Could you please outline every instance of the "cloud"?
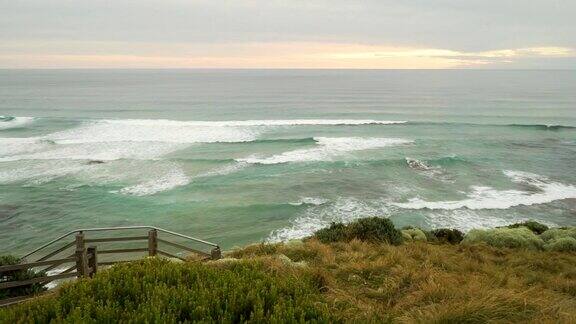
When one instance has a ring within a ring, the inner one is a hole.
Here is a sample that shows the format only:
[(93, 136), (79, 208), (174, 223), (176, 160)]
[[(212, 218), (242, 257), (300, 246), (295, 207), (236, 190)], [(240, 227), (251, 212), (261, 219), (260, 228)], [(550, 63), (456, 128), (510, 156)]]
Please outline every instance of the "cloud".
[(405, 0), (289, 0), (116, 0), (112, 1), (22, 0), (23, 1), (0, 1), (0, 67), (52, 67), (70, 64), (74, 66), (161, 66), (172, 67), (227, 66), (222, 61), (230, 59), (229, 67), (260, 67), (262, 62), (269, 62), (268, 67), (320, 66), (325, 67), (455, 67), (500, 64), (513, 67), (529, 59), (545, 66), (552, 61), (571, 68), (569, 57), (576, 46), (576, 20), (572, 17), (576, 9), (576, 0)]
[(410, 69), (425, 68), (429, 69), (475, 67), (497, 63), (511, 64), (519, 60), (538, 58), (576, 57), (576, 53), (573, 49), (561, 47), (542, 47), (511, 49), (504, 49), (475, 52), (456, 51), (447, 49), (386, 46), (332, 43), (286, 42), (270, 42), (266, 43), (200, 44), (166, 44), (161, 46), (151, 43), (140, 43), (137, 47), (126, 48), (120, 43), (111, 43), (75, 44), (73, 53), (60, 50), (60, 43), (36, 45), (44, 49), (43, 54), (28, 54), (13, 48), (8, 55), (0, 55), (0, 67), (44, 67), (113, 68), (117, 67), (158, 68), (166, 67), (179, 68), (395, 68)]

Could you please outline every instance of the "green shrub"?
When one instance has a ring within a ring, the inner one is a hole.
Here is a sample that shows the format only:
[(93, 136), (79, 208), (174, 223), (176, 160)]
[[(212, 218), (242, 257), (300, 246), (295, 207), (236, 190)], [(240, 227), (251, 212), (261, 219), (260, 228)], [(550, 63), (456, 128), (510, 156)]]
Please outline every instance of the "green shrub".
[(576, 239), (571, 237), (562, 237), (554, 239), (553, 239), (546, 243), (544, 247), (545, 249), (549, 251), (566, 252), (576, 252)]
[(350, 232), (351, 239), (355, 238), (364, 241), (379, 242), (383, 242), (394, 245), (398, 245), (402, 243), (402, 236), (400, 231), (395, 228), (391, 220), (386, 218), (372, 217), (370, 218), (363, 218), (351, 223), (348, 225)]
[(543, 245), (543, 241), (529, 229), (524, 227), (517, 228), (499, 228), (484, 230), (471, 230), (464, 238), (462, 242), (464, 244), (485, 243), (492, 246), (500, 248), (506, 247), (507, 248), (521, 248), (537, 250), (538, 249), (542, 249)]
[(566, 228), (553, 228), (548, 230), (543, 233), (542, 232), (541, 238), (545, 241), (549, 241), (555, 239), (567, 237), (570, 237), (576, 239), (576, 227), (568, 227)]
[[(47, 290), (42, 284), (36, 283), (33, 284), (0, 290), (0, 300), (8, 298), (29, 295), (33, 294)], [(37, 277), (44, 276), (45, 272), (37, 272), (30, 270), (13, 270), (15, 271), (4, 272), (0, 274), (0, 282), (25, 280)], [(0, 256), (0, 266), (13, 265), (19, 264), (20, 260), (16, 257), (9, 255)]]
[(538, 235), (539, 235), (548, 230), (548, 226), (545, 225), (532, 220), (513, 224), (507, 226), (508, 228), (512, 228), (525, 227), (529, 229), (534, 233)]
[(402, 236), (405, 241), (420, 241), (425, 242), (427, 241), (427, 237), (425, 233), (425, 232), (420, 229), (416, 228), (410, 228), (412, 229), (407, 229), (401, 230)]
[(56, 297), (38, 299), (32, 302), (5, 309), (0, 309), (0, 323), (45, 323), (52, 322), (85, 323), (89, 322), (108, 323), (120, 322), (147, 323), (204, 322), (233, 323), (256, 322), (335, 322), (317, 287), (319, 281), (312, 273), (302, 272), (295, 276), (289, 271), (274, 271), (267, 269), (263, 263), (256, 261), (241, 261), (223, 265), (210, 265), (194, 263), (178, 263), (152, 258), (143, 260), (116, 266), (108, 270), (99, 272), (94, 278), (80, 280), (62, 286)]
[(438, 243), (439, 241), (434, 234), (433, 231), (424, 231), (425, 234), (428, 242), (433, 243)]
[(319, 230), (314, 233), (314, 237), (323, 243), (337, 242), (342, 241), (348, 241), (348, 237), (347, 226), (342, 223), (337, 223), (333, 222), (329, 227), (325, 228)]
[(433, 236), (436, 240), (437, 241), (442, 243), (459, 244), (464, 238), (464, 234), (460, 231), (456, 229), (440, 228), (442, 229), (436, 229), (431, 231), (431, 236)]
[(389, 244), (398, 245), (402, 243), (402, 235), (400, 231), (395, 228), (393, 224), (389, 219), (376, 217), (369, 218), (363, 218), (346, 225), (341, 223), (332, 223), (330, 227), (322, 229), (314, 233), (314, 237), (323, 243), (338, 242), (347, 242), (356, 239), (364, 241), (388, 243)]

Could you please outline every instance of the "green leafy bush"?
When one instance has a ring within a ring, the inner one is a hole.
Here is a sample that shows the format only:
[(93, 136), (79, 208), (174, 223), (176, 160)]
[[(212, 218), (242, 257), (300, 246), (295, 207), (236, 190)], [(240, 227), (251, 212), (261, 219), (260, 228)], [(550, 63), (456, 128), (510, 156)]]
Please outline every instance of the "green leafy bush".
[(363, 218), (349, 224), (350, 234), (351, 238), (354, 238), (365, 241), (380, 242), (384, 242), (389, 244), (398, 245), (402, 243), (402, 236), (399, 230), (397, 230), (391, 220), (386, 218), (372, 217), (370, 218)]
[(442, 229), (437, 229), (430, 231), (431, 236), (435, 237), (435, 241), (442, 243), (459, 244), (464, 238), (464, 234), (460, 231), (456, 229), (440, 228)]
[(576, 227), (568, 227), (566, 228), (553, 228), (548, 230), (543, 233), (542, 233), (541, 237), (544, 241), (548, 241), (552, 240), (566, 237), (570, 237), (576, 239)]
[[(46, 289), (42, 284), (36, 283), (33, 284), (0, 290), (0, 299), (29, 295), (45, 291)], [(46, 275), (42, 272), (37, 272), (30, 270), (15, 270), (13, 271), (0, 273), (0, 282), (15, 281), (25, 280)], [(0, 256), (0, 266), (13, 265), (20, 264), (19, 258), (9, 255)]]
[(549, 229), (548, 226), (545, 225), (532, 220), (527, 221), (519, 223), (512, 224), (507, 226), (508, 228), (512, 228), (525, 227), (529, 229), (534, 233), (538, 235), (542, 234), (543, 233)]
[(506, 247), (507, 248), (521, 248), (537, 250), (542, 249), (544, 242), (528, 228), (522, 227), (517, 228), (499, 228), (484, 230), (471, 230), (464, 238), (462, 242), (464, 244), (485, 243), (492, 246), (500, 248)]
[(549, 251), (564, 252), (576, 252), (576, 239), (571, 237), (562, 237), (555, 239), (551, 240), (545, 244), (544, 248)]
[(208, 322), (229, 323), (260, 322), (305, 322), (309, 321), (326, 322), (334, 321), (317, 287), (317, 278), (305, 271), (296, 277), (289, 271), (273, 271), (265, 267), (263, 263), (255, 261), (241, 261), (225, 265), (209, 265), (194, 263), (178, 263), (152, 258), (116, 266), (106, 271), (99, 272), (94, 278), (80, 280), (63, 286), (56, 297), (38, 299), (33, 302), (5, 309), (0, 309), (0, 323), (40, 323), (57, 322), (80, 323), (92, 322), (105, 323), (125, 322), (144, 323)]
[(355, 239), (372, 242), (382, 242), (395, 245), (398, 245), (402, 243), (402, 236), (400, 231), (395, 228), (393, 224), (389, 219), (376, 217), (372, 217), (370, 218), (363, 218), (346, 225), (339, 223), (332, 223), (330, 227), (315, 232), (314, 237), (323, 243), (338, 242), (346, 242)]
[(402, 236), (405, 242), (406, 241), (420, 241), (425, 242), (427, 241), (427, 237), (425, 232), (420, 229), (416, 228), (412, 228), (410, 229), (405, 229), (401, 230)]
[(348, 235), (347, 226), (342, 223), (337, 223), (333, 222), (329, 227), (325, 228), (319, 230), (314, 233), (314, 237), (320, 241), (324, 243), (336, 242), (343, 241), (348, 241)]

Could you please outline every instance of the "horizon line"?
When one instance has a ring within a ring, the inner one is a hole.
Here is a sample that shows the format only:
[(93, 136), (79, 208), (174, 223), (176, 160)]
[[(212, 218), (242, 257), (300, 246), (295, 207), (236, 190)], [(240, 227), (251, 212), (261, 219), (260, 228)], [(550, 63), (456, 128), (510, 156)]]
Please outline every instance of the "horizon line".
[(253, 68), (233, 67), (172, 67), (124, 67), (41, 67), (27, 68), (17, 67), (13, 68), (7, 67), (0, 67), (0, 70), (330, 70), (337, 71), (341, 70), (376, 71), (384, 70), (397, 71), (416, 71), (420, 70), (441, 71), (445, 70), (452, 71), (575, 71), (576, 68), (310, 68), (288, 67)]

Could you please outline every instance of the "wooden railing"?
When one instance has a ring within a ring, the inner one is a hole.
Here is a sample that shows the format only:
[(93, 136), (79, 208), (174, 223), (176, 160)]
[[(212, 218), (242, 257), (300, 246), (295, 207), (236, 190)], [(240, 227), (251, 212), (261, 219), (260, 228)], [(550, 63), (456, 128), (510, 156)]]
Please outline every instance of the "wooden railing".
[[(57, 280), (94, 276), (100, 266), (109, 266), (117, 263), (131, 261), (119, 256), (129, 254), (140, 254), (186, 260), (182, 253), (197, 255), (195, 260), (201, 261), (221, 258), (221, 251), (218, 245), (210, 242), (152, 226), (131, 226), (127, 227), (97, 228), (80, 229), (69, 232), (45, 244), (22, 257), (19, 264), (13, 265), (0, 266), (0, 290), (37, 284), (45, 285)], [(31, 270), (42, 272), (46, 275), (25, 280), (13, 281), (8, 280), (10, 272)], [(135, 231), (148, 230), (142, 235), (98, 237), (88, 237), (88, 233), (105, 233), (123, 231)], [(12, 298), (0, 300), (0, 306), (12, 304), (25, 299), (31, 296), (21, 296)], [(136, 247), (117, 246), (119, 245), (134, 242), (146, 243)], [(65, 241), (74, 235), (74, 241), (67, 242)], [(176, 242), (175, 238), (182, 239), (186, 242)], [(191, 243), (201, 246), (190, 247)], [(118, 245), (110, 247), (110, 243)], [(181, 253), (174, 252), (175, 249)]]

